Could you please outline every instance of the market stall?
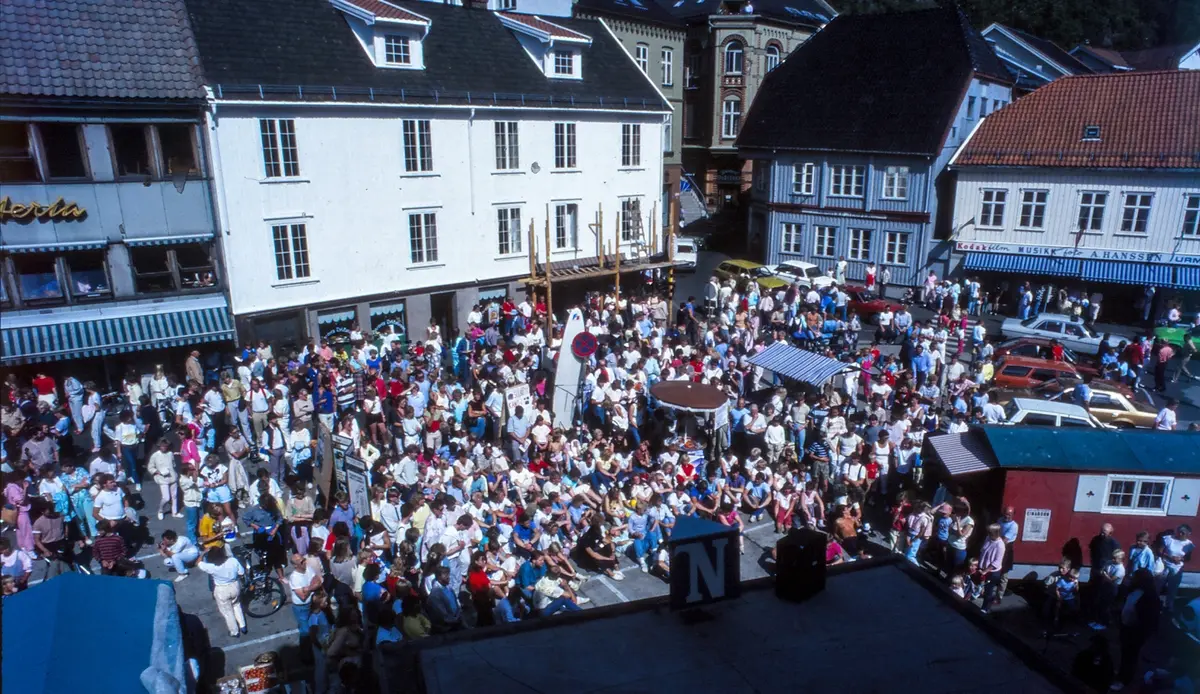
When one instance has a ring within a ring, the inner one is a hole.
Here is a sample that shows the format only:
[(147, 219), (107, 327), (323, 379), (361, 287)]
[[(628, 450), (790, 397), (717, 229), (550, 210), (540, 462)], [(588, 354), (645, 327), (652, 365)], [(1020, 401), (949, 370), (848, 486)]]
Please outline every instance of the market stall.
[(711, 436), (729, 422), (729, 396), (724, 389), (718, 386), (684, 381), (662, 381), (651, 387), (650, 394), (657, 406), (694, 416), (682, 417), (676, 414), (676, 425), (673, 429), (674, 435), (664, 441), (664, 445), (676, 445), (680, 453), (698, 470), (703, 471), (705, 464), (705, 455), (711, 443)]

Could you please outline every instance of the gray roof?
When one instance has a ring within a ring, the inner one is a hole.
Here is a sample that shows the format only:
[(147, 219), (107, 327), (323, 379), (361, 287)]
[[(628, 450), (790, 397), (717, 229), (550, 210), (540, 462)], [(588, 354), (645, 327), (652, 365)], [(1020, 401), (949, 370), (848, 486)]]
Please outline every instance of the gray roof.
[(182, 0), (0, 0), (0, 94), (13, 96), (123, 99), (196, 100), (204, 98), (199, 58)]

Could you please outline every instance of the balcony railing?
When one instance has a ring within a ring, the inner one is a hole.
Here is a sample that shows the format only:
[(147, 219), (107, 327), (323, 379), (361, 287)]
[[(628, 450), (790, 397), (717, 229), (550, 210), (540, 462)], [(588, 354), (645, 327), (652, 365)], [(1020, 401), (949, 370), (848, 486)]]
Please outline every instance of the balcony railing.
[(727, 74), (722, 76), (722, 86), (727, 88), (732, 87), (741, 87), (745, 86), (744, 75), (738, 74)]

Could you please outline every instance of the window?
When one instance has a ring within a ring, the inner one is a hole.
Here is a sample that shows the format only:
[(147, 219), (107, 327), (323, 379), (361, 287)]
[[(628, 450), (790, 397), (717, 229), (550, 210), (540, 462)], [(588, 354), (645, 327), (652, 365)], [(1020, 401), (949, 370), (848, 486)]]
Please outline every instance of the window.
[(521, 252), (521, 229), (520, 208), (497, 208), (498, 254), (503, 255), (517, 254)]
[(431, 212), (425, 213), (414, 213), (409, 215), (410, 251), (411, 262), (414, 264), (431, 263), (437, 262), (438, 258), (436, 219), (436, 214)]
[(59, 277), (56, 257), (48, 254), (19, 254), (12, 257), (17, 283), (17, 287), (21, 297), (26, 302), (45, 302), (63, 298), (64, 294)]
[(173, 291), (175, 287), (170, 265), (169, 250), (162, 247), (147, 246), (149, 247), (134, 247), (129, 249), (131, 263), (134, 273), (135, 289), (140, 294)]
[(835, 254), (836, 228), (827, 226), (815, 226), (814, 256), (833, 257)]
[(780, 49), (774, 45), (770, 45), (766, 48), (765, 55), (765, 71), (769, 72), (775, 69), (781, 63), (781, 58)]
[(1100, 141), (1101, 131), (1100, 126), (1093, 125), (1089, 125), (1084, 127), (1082, 140), (1087, 141)]
[(661, 82), (663, 86), (673, 86), (673, 49), (665, 47), (661, 49)]
[(1021, 212), (1019, 220), (1019, 228), (1028, 229), (1043, 229), (1045, 225), (1045, 213), (1048, 195), (1048, 191), (1040, 190), (1022, 190)]
[(117, 177), (142, 177), (151, 175), (150, 149), (147, 142), (147, 128), (142, 125), (108, 125), (113, 151), (113, 156)]
[(430, 125), (430, 120), (411, 120), (404, 120), (402, 124), (403, 132), (405, 172), (427, 172), (432, 171), (432, 159)]
[(104, 250), (73, 252), (64, 256), (66, 275), (69, 279), (71, 295), (78, 299), (84, 299), (110, 296), (112, 292)]
[(571, 203), (555, 205), (555, 250), (562, 250), (577, 248), (577, 231), (578, 205)]
[(1185, 197), (1185, 211), (1182, 232), (1183, 236), (1200, 236), (1200, 194), (1190, 194)]
[(886, 232), (885, 239), (885, 246), (884, 263), (895, 265), (907, 265), (908, 261), (909, 247), (909, 234), (897, 232)]
[(975, 119), (976, 115), (976, 97), (970, 96), (968, 98), (967, 113), (967, 119)]
[(683, 128), (683, 138), (695, 137), (696, 119), (696, 104), (685, 102), (683, 106), (684, 119)]
[(743, 70), (744, 49), (741, 42), (735, 40), (729, 42), (724, 49), (724, 73), (730, 75), (741, 75)]
[(752, 174), (753, 187), (756, 192), (761, 193), (766, 192), (770, 173), (770, 168), (768, 163), (759, 161), (754, 162)]
[(194, 126), (187, 124), (160, 124), (155, 126), (157, 135), (164, 177), (185, 176), (198, 173), (199, 169), (194, 138)]
[(215, 286), (215, 268), (210, 245), (205, 243), (198, 244), (185, 244), (177, 246), (173, 251), (182, 289), (195, 289)]
[(980, 118), (986, 117), (989, 113), (988, 108), (989, 100), (986, 98), (980, 98)]
[(741, 100), (733, 96), (725, 99), (722, 105), (722, 138), (729, 139), (736, 138), (740, 126), (741, 110)]
[(632, 241), (640, 237), (641, 226), (640, 205), (640, 198), (625, 198), (621, 200), (621, 217), (620, 221), (621, 237), (622, 242)]
[(864, 166), (832, 166), (831, 170), (830, 183), (830, 195), (845, 197), (862, 197), (864, 190)]
[(640, 124), (622, 124), (622, 140), (621, 165), (624, 167), (637, 167), (641, 165), (640, 151), (641, 137), (641, 128)]
[[(211, 247), (208, 243), (181, 244), (171, 249), (152, 246), (129, 248), (136, 292), (140, 294), (159, 293), (180, 290), (210, 288), (216, 286), (214, 264), (211, 253)], [(283, 243), (291, 244), (285, 227)], [(75, 265), (73, 261), (71, 268), (74, 273)]]
[(0, 124), (0, 182), (35, 182), (40, 180), (38, 169), (27, 124), (23, 123), (6, 122)]
[(802, 225), (798, 224), (787, 223), (782, 225), (782, 252), (789, 253), (799, 254), (803, 252), (801, 246)]
[(294, 120), (288, 119), (273, 120), (264, 118), (260, 123), (261, 141), (263, 152), (265, 176), (270, 178), (299, 176), (298, 153)]
[(279, 224), (272, 227), (277, 275), (277, 280), (281, 281), (306, 278), (310, 276), (311, 272), (306, 228), (306, 224)]
[(1150, 212), (1152, 200), (1152, 194), (1146, 193), (1126, 193), (1121, 227), (1121, 231), (1127, 233), (1145, 234), (1147, 232), (1148, 218)]
[(649, 49), (647, 45), (639, 43), (635, 47), (635, 61), (640, 70), (645, 74), (648, 74), (648, 57)]
[(554, 74), (570, 76), (574, 74), (574, 66), (573, 55), (571, 51), (554, 51), (553, 55), (554, 65)]
[(984, 189), (982, 193), (982, 203), (978, 226), (985, 227), (1002, 227), (1003, 223), (1007, 192), (1006, 190)]
[(909, 171), (908, 167), (887, 167), (884, 173), (883, 184), (883, 198), (888, 199), (895, 199), (902, 200), (907, 198), (909, 175)]
[(1107, 200), (1107, 192), (1082, 191), (1080, 197), (1080, 206), (1078, 218), (1078, 229), (1085, 231), (1100, 231), (1102, 227), (1104, 212)]
[(815, 185), (815, 163), (804, 163), (793, 166), (793, 190), (794, 194), (811, 195), (814, 193)]
[(499, 121), (495, 123), (496, 170), (514, 170), (519, 169), (519, 157), (518, 122)]
[(1151, 478), (1109, 477), (1103, 511), (1165, 515), (1170, 497), (1170, 488), (1172, 480), (1168, 478)]
[(850, 229), (849, 250), (847, 256), (850, 260), (866, 261), (870, 259), (872, 238), (872, 231), (868, 229)]
[(668, 153), (673, 151), (673, 114), (668, 113), (665, 117), (663, 125), (663, 151)]
[(555, 169), (573, 169), (577, 167), (576, 154), (576, 125), (572, 123), (555, 123)]
[[(62, 179), (87, 178), (88, 172), (79, 127), (73, 124), (59, 123), (42, 123), (37, 125), (46, 164), (46, 174), (48, 179)], [(5, 155), (0, 150), (0, 163)], [(0, 170), (0, 180), (7, 180), (3, 175)]]
[(405, 36), (391, 35), (384, 36), (385, 63), (389, 65), (411, 65), (411, 57), (409, 37)]
[(685, 67), (685, 89), (693, 89), (698, 87), (698, 80), (700, 72), (701, 60), (701, 55), (693, 53), (687, 56)]
[(496, 9), (501, 10), (515, 10), (517, 5), (516, 0), (497, 0)]

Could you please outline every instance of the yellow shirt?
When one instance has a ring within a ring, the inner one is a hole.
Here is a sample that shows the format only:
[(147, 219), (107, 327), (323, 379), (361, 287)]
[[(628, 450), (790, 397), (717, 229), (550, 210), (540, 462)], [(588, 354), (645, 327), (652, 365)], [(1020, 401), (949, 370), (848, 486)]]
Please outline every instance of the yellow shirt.
[[(199, 537), (208, 537), (217, 534), (216, 523), (215, 519), (211, 516), (204, 514), (199, 521), (197, 533)], [(220, 547), (224, 546), (224, 540), (219, 538), (203, 544), (203, 548), (209, 548)]]
[(425, 637), (429, 635), (431, 627), (429, 620), (423, 615), (419, 615), (413, 616), (404, 616), (402, 624), (402, 629), (405, 637), (409, 639), (417, 639)]
[(412, 527), (416, 528), (419, 532), (423, 533), (426, 522), (431, 513), (430, 505), (425, 504), (413, 514), (412, 521)]

